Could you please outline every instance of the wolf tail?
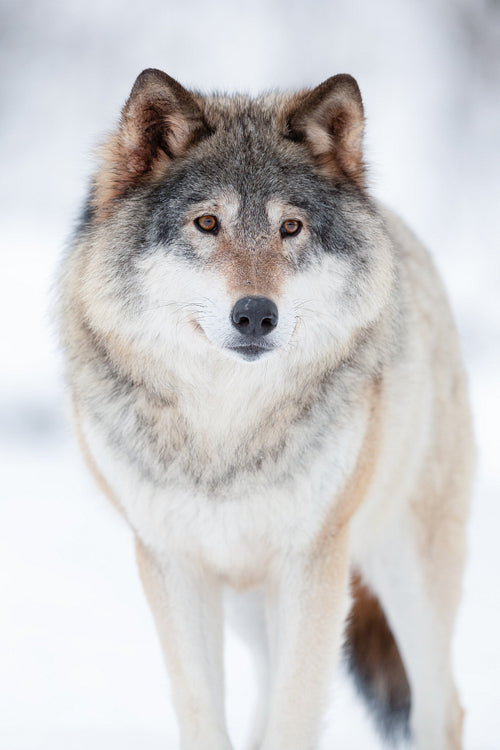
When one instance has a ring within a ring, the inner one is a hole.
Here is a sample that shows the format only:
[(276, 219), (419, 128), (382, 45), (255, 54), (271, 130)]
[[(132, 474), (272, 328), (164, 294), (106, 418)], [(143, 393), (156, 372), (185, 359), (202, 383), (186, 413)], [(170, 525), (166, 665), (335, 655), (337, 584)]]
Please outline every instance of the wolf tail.
[(349, 670), (354, 678), (358, 691), (365, 700), (379, 731), (385, 739), (393, 742), (410, 737), (409, 718), (411, 699), (409, 685), (402, 660), (395, 641), (382, 609), (378, 600), (363, 583), (359, 575), (355, 574), (352, 579), (353, 604), (347, 625), (345, 650)]

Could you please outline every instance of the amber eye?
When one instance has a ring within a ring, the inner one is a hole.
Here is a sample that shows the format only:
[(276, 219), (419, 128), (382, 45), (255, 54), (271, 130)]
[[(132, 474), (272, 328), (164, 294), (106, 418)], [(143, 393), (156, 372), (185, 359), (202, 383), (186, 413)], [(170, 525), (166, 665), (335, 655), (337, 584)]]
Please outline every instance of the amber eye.
[(194, 223), (201, 231), (215, 233), (218, 229), (219, 225), (216, 217), (212, 215), (204, 215), (197, 218)]
[(281, 226), (280, 231), (282, 237), (297, 235), (300, 231), (302, 227), (302, 223), (298, 220), (293, 219), (289, 219), (284, 221)]

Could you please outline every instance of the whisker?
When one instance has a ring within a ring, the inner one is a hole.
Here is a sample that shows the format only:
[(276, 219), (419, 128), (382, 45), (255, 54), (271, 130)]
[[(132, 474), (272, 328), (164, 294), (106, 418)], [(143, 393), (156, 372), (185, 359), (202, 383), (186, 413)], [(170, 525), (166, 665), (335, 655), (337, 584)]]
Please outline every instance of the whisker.
[(186, 303), (181, 303), (173, 301), (164, 301), (166, 302), (161, 302), (151, 307), (145, 309), (145, 312), (149, 312), (154, 311), (165, 308), (173, 307), (179, 311), (185, 310), (190, 311), (197, 311), (205, 309), (205, 305), (201, 303), (194, 302)]

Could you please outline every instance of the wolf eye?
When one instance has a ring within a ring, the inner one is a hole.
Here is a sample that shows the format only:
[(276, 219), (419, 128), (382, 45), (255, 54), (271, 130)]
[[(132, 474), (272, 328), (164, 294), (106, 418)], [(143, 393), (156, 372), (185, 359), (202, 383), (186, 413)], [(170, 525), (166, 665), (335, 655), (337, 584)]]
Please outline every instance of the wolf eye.
[(283, 222), (280, 229), (280, 233), (282, 237), (290, 236), (298, 234), (302, 228), (302, 222), (294, 219), (290, 219)]
[(194, 222), (198, 229), (204, 232), (215, 233), (218, 229), (219, 225), (216, 217), (212, 215), (203, 215), (203, 216), (196, 218)]

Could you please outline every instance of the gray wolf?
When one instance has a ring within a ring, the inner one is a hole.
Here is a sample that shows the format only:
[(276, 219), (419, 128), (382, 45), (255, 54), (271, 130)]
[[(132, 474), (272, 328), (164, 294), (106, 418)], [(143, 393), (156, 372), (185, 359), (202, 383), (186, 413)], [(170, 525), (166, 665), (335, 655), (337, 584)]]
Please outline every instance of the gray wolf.
[(254, 650), (261, 690), (248, 747), (261, 750), (308, 750), (316, 747), (331, 676), (342, 653), (387, 739), (411, 736), (416, 750), (458, 750), (461, 746), (462, 711), (452, 675), (449, 647), (460, 594), (473, 452), (467, 396), (456, 331), (440, 281), (425, 249), (397, 217), (374, 201), (367, 189), (362, 144), (364, 118), (361, 94), (352, 76), (336, 75), (312, 90), (260, 96), (206, 96), (189, 91), (163, 72), (150, 69), (138, 76), (115, 131), (103, 146), (82, 219), (61, 268), (59, 304), (63, 347), (76, 428), (91, 470), (135, 533), (139, 569), (163, 648), (183, 750), (230, 750), (223, 703), (223, 609)]

